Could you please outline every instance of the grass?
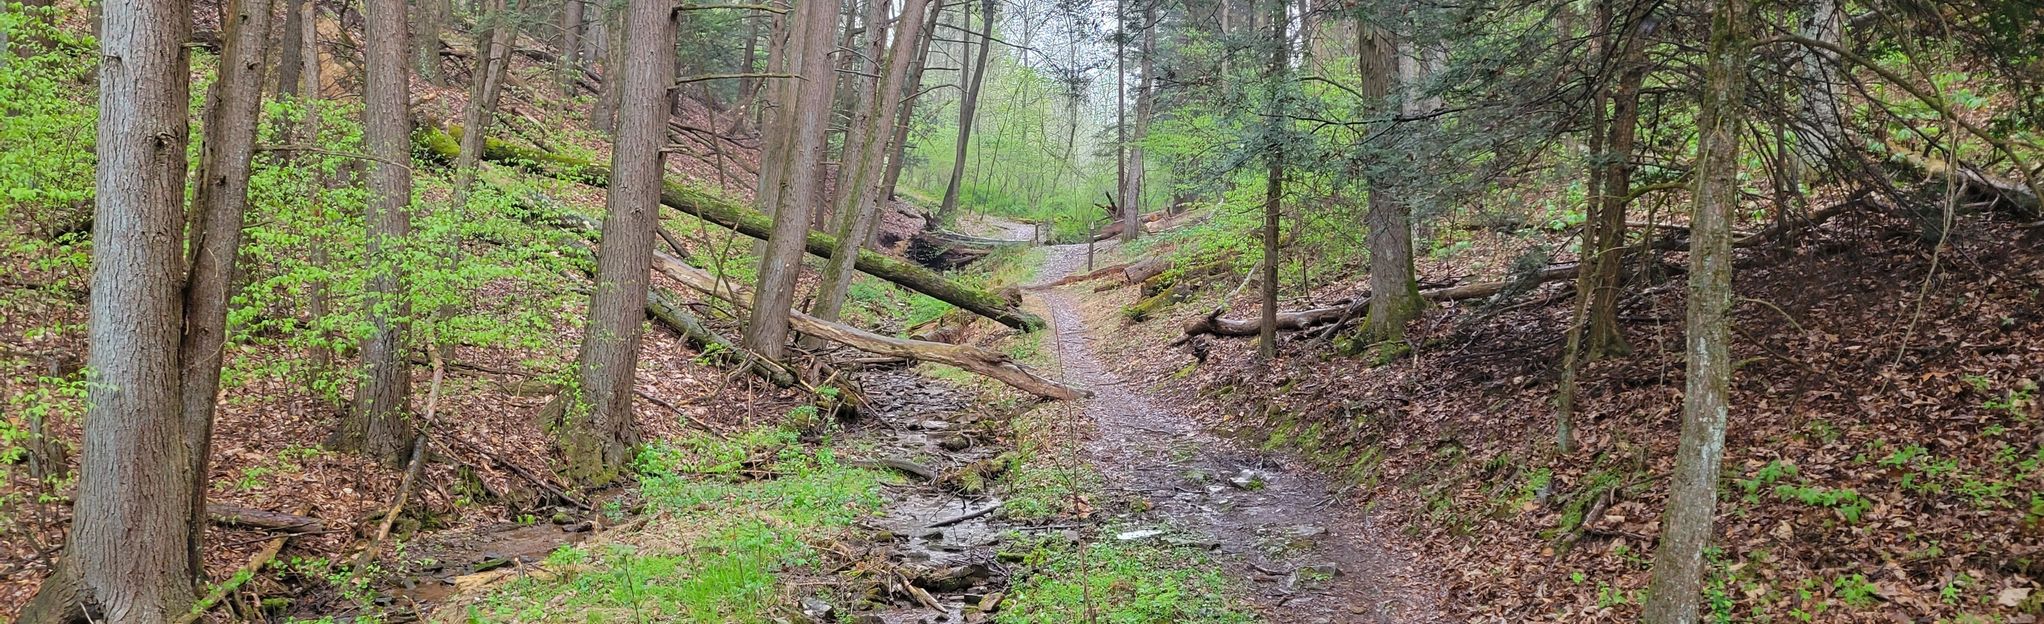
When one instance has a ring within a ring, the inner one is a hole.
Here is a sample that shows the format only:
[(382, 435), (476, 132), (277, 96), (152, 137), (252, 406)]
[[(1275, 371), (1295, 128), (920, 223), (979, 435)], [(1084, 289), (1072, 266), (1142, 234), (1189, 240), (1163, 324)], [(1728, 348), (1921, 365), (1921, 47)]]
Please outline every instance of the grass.
[(1020, 555), (1035, 571), (1012, 587), (1012, 599), (994, 619), (998, 624), (1065, 624), (1079, 621), (1127, 624), (1165, 622), (1188, 624), (1231, 624), (1257, 621), (1235, 597), (1231, 585), (1208, 554), (1194, 548), (1104, 541), (1088, 545), (1074, 545), (1046, 539)]
[[(881, 508), (879, 489), (887, 475), (839, 463), (829, 448), (808, 449), (796, 443), (796, 433), (783, 429), (766, 429), (728, 439), (694, 438), (647, 449), (639, 460), (643, 493), (654, 519), (645, 530), (615, 542), (561, 548), (548, 559), (543, 571), (509, 583), (470, 609), (469, 621), (574, 622), (668, 621), (753, 623), (771, 621), (794, 600), (781, 583), (786, 574), (821, 563), (817, 544)], [(758, 481), (739, 476), (740, 471), (774, 475)]]

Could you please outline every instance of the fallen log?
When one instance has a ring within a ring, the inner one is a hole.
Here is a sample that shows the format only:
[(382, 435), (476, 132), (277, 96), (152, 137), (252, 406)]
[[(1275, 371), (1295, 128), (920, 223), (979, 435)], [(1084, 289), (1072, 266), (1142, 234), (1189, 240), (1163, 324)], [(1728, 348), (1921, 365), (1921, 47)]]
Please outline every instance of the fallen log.
[[(857, 270), (1018, 329), (1031, 331), (1045, 327), (1045, 321), (990, 292), (963, 285), (910, 262), (862, 249), (854, 265)], [(661, 204), (763, 241), (771, 234), (772, 219), (735, 201), (671, 180), (662, 183)], [(486, 142), (482, 159), (599, 187), (608, 187), (609, 167), (578, 159), (492, 140)], [(451, 161), (458, 152), (459, 126), (446, 130), (422, 125), (414, 140), (435, 155)], [(828, 259), (838, 246), (834, 236), (811, 230), (804, 244), (809, 254)]]
[(1153, 256), (1139, 261), (1129, 266), (1122, 271), (1125, 283), (1138, 283), (1146, 281), (1169, 270), (1175, 264), (1170, 258), (1161, 256)]
[(1079, 282), (1093, 280), (1123, 273), (1130, 265), (1127, 262), (1104, 267), (1086, 274), (1068, 276), (1053, 282), (1050, 286), (1061, 286)]
[[(790, 312), (790, 323), (796, 331), (874, 354), (947, 364), (1000, 381), (1018, 389), (1046, 398), (1064, 400), (1084, 398), (1091, 393), (1039, 376), (1017, 364), (1004, 354), (978, 347), (896, 338), (816, 318), (796, 309)], [(740, 308), (750, 308), (752, 298), (748, 292), (663, 252), (655, 251), (655, 267), (691, 288), (726, 300)]]
[[(1420, 296), (1430, 301), (1455, 301), (1489, 297), (1512, 287), (1573, 278), (1577, 275), (1578, 264), (1548, 266), (1532, 276), (1520, 279), (1462, 285), (1423, 291)], [(1297, 331), (1358, 316), (1366, 310), (1369, 304), (1369, 297), (1361, 297), (1345, 304), (1299, 311), (1281, 311), (1277, 316), (1277, 330), (1282, 331)], [(1188, 320), (1183, 329), (1184, 337), (1203, 335), (1232, 336), (1255, 336), (1260, 332), (1261, 319), (1241, 319), (1220, 317), (1220, 309), (1211, 314)]]
[(295, 514), (256, 509), (222, 503), (207, 503), (206, 510), (213, 522), (223, 525), (272, 531), (313, 533), (323, 531), (324, 527), (323, 522), (315, 518)]

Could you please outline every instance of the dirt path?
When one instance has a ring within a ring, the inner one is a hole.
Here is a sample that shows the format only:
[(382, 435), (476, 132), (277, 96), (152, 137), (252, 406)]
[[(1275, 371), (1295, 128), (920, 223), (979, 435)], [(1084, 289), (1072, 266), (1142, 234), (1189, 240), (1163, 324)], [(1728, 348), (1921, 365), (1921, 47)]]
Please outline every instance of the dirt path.
[(1254, 598), (1271, 622), (1394, 623), (1439, 621), (1437, 590), (1422, 586), (1411, 559), (1391, 548), (1390, 529), (1375, 525), (1367, 515), (1344, 510), (1332, 483), (1310, 470), (1289, 466), (1278, 458), (1217, 437), (1180, 410), (1155, 399), (1102, 364), (1092, 335), (1107, 328), (1088, 328), (1079, 304), (1086, 293), (1044, 286), (1083, 267), (1087, 250), (1084, 245), (1051, 246), (1031, 293), (1049, 310), (1064, 381), (1092, 389), (1097, 394), (1081, 408), (1095, 429), (1084, 449), (1116, 493), (1146, 498), (1154, 506), (1147, 516), (1163, 528), (1209, 540), (1226, 556), (1232, 577), (1250, 579)]

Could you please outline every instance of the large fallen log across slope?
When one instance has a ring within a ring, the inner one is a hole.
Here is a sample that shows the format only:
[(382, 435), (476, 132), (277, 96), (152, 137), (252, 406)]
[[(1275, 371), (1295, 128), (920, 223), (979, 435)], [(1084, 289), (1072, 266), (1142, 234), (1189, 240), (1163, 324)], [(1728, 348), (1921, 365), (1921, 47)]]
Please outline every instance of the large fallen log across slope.
[[(955, 282), (910, 262), (862, 249), (855, 263), (855, 269), (1007, 325), (1027, 332), (1046, 326), (1042, 319), (1019, 309), (1019, 305), (994, 294)], [(660, 203), (754, 238), (765, 240), (771, 232), (772, 219), (739, 203), (671, 180), (664, 182)], [(608, 166), (489, 139), (484, 149), (483, 159), (594, 186), (607, 187), (610, 173)], [(452, 160), (458, 151), (459, 126), (445, 131), (425, 125), (418, 133), (417, 142), (437, 156)], [(827, 259), (838, 245), (834, 236), (811, 230), (804, 248), (810, 254)]]
[[(1015, 363), (1005, 354), (977, 347), (890, 337), (839, 323), (822, 320), (794, 309), (790, 314), (790, 323), (796, 331), (842, 344), (874, 354), (947, 364), (994, 379), (1035, 395), (1056, 400), (1072, 400), (1089, 396), (1088, 392), (1042, 377)], [(695, 290), (727, 300), (739, 308), (749, 308), (752, 302), (751, 294), (741, 287), (721, 280), (704, 270), (687, 264), (667, 253), (655, 251), (655, 268)]]

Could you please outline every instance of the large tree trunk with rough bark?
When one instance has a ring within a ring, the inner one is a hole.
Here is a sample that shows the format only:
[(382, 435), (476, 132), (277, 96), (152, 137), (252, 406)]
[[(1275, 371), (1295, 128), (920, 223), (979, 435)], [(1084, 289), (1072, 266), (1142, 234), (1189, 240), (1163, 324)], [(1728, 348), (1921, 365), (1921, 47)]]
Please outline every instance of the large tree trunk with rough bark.
[[(1021, 310), (1017, 302), (949, 279), (917, 264), (862, 249), (854, 265), (857, 270), (1026, 332), (1046, 326), (1042, 318)], [(762, 241), (772, 235), (774, 220), (732, 200), (669, 180), (660, 196), (662, 204)], [(597, 186), (608, 186), (610, 173), (608, 167), (533, 149), (523, 148), (492, 140), (485, 144), (484, 159)], [(458, 140), (440, 132), (421, 132), (424, 147), (441, 158), (452, 159), (458, 150)], [(801, 248), (809, 254), (827, 259), (838, 246), (834, 235), (810, 231)]]
[[(1421, 312), (1424, 300), (1419, 296), (1414, 266), (1410, 209), (1391, 180), (1395, 175), (1364, 173), (1368, 192), (1365, 218), (1366, 244), (1369, 251), (1371, 302), (1360, 332), (1344, 351), (1355, 352), (1378, 347), (1392, 354), (1403, 349), (1405, 324)], [(1393, 94), (1399, 80), (1401, 62), (1406, 62), (1399, 53), (1398, 35), (1386, 24), (1367, 24), (1359, 27), (1362, 37), (1361, 91), (1365, 97), (1376, 99), (1380, 111), (1398, 110)]]
[(633, 390), (648, 289), (663, 177), (661, 149), (666, 137), (667, 93), (676, 60), (672, 50), (675, 33), (674, 6), (660, 0), (631, 0), (625, 21), (627, 49), (619, 78), (620, 107), (612, 160), (612, 176), (594, 286), (578, 362), (578, 384), (559, 436), (568, 478), (585, 486), (603, 485), (617, 479), (629, 464), (638, 439), (633, 416)]
[[(988, 63), (997, 6), (995, 0), (982, 0), (982, 33), (971, 73), (967, 78), (960, 104), (958, 135), (954, 151), (954, 158), (944, 197), (940, 204), (938, 214), (943, 217), (953, 214), (959, 202), (967, 153), (976, 119), (978, 102)], [(972, 26), (969, 14), (963, 26), (969, 30)]]
[(902, 17), (896, 27), (892, 45), (879, 57), (880, 79), (861, 106), (874, 109), (860, 118), (862, 125), (849, 134), (858, 141), (847, 144), (842, 164), (836, 211), (841, 216), (836, 228), (837, 246), (823, 271), (811, 314), (825, 321), (837, 321), (854, 272), (853, 265), (863, 244), (877, 228), (883, 203), (880, 185), (886, 169), (885, 161), (904, 94), (902, 88), (914, 57), (914, 47), (927, 17), (926, 0), (904, 0)]
[(193, 198), (188, 242), (189, 263), (183, 298), (184, 322), (181, 340), (182, 414), (191, 463), (190, 575), (197, 580), (203, 576), (201, 545), (206, 519), (204, 500), (211, 483), (209, 467), (211, 434), (226, 337), (226, 318), (243, 229), (258, 116), (261, 110), (265, 53), (272, 10), (270, 0), (229, 0), (218, 77), (212, 86), (205, 118), (205, 133)]
[(370, 274), (365, 302), (373, 329), (361, 348), (365, 371), (357, 381), (353, 408), (342, 423), (336, 442), (341, 449), (361, 452), (391, 467), (406, 461), (415, 431), (407, 410), (410, 381), (406, 344), (409, 310), (405, 276), (400, 267), (400, 249), (411, 233), (409, 207), (412, 191), (408, 112), (409, 91), (402, 36), (407, 22), (405, 0), (366, 0), (365, 32), (364, 145), (372, 159), (367, 166), (371, 199), (368, 205), (366, 258)]
[(783, 104), (781, 130), (789, 134), (784, 173), (777, 194), (773, 225), (758, 269), (761, 303), (754, 308), (743, 333), (742, 344), (753, 352), (772, 360), (781, 360), (789, 332), (788, 310), (792, 304), (811, 215), (819, 209), (823, 171), (819, 164), (825, 150), (832, 102), (835, 68), (830, 59), (838, 4), (835, 0), (805, 0), (796, 8), (800, 13), (790, 56), (803, 79), (784, 88), (792, 106)]
[(1731, 227), (1739, 202), (1739, 139), (1743, 116), (1740, 112), (1749, 54), (1748, 6), (1745, 0), (1721, 0), (1714, 9), (1698, 125), (1699, 147), (1687, 301), (1686, 374), (1681, 435), (1642, 619), (1648, 624), (1691, 624), (1699, 621), (1700, 592), (1705, 563), (1703, 554), (1712, 537), (1728, 418), (1731, 367), (1729, 344), (1733, 265)]
[(182, 614), (194, 600), (190, 566), (191, 465), (181, 410), (179, 347), (183, 319), (180, 292), (184, 261), (181, 255), (188, 134), (190, 4), (184, 0), (112, 0), (103, 8), (99, 102), (96, 187), (88, 339), (92, 383), (88, 383), (80, 465), (69, 540), (56, 568), (19, 615), (20, 622), (163, 622)]

